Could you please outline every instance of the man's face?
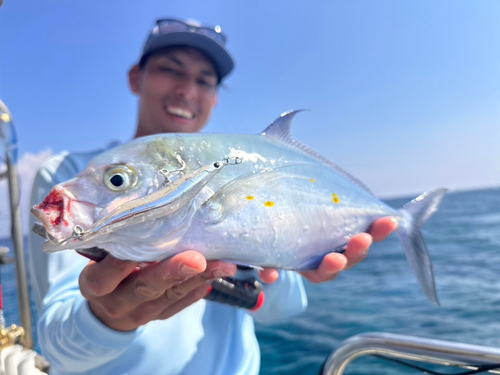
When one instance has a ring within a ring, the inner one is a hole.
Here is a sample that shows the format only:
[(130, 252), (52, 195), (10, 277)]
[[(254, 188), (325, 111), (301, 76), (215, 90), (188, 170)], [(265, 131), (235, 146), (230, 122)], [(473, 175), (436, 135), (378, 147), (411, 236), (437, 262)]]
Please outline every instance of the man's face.
[(139, 113), (139, 122), (136, 136), (141, 136), (167, 132), (197, 132), (205, 126), (217, 102), (217, 88), (218, 78), (215, 68), (202, 52), (192, 48), (176, 48), (158, 52), (150, 56), (142, 70), (136, 64), (129, 73), (131, 90), (140, 96)]

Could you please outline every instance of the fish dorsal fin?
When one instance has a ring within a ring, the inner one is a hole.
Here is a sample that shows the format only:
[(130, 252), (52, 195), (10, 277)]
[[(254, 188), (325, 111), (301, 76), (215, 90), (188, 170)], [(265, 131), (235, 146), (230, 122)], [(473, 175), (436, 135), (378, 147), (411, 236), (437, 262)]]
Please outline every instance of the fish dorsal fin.
[(356, 178), (337, 165), (307, 146), (294, 139), (291, 133), (291, 123), (294, 117), (298, 113), (303, 111), (301, 110), (295, 110), (293, 111), (285, 112), (260, 134), (277, 142), (302, 152), (312, 157), (330, 167), (337, 172), (369, 193), (373, 195), (369, 188)]

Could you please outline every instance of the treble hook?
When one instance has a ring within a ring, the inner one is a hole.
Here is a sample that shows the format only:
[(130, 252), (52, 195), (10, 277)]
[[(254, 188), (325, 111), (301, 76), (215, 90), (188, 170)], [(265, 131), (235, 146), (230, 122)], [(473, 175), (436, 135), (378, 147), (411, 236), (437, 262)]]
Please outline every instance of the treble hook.
[(168, 175), (172, 173), (183, 174), (182, 171), (186, 168), (186, 164), (179, 154), (177, 154), (176, 157), (180, 165), (180, 169), (169, 170), (165, 168), (162, 168), (159, 172), (165, 179), (164, 185), (166, 185), (172, 182)]

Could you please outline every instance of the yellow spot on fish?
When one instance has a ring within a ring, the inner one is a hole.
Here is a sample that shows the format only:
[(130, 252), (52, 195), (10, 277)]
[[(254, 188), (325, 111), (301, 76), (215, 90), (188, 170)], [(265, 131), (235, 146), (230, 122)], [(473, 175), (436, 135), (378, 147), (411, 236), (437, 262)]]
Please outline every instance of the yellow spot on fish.
[(253, 200), (256, 198), (253, 196), (247, 196), (246, 199), (249, 200)]
[(267, 207), (272, 207), (276, 204), (275, 203), (271, 201), (267, 201), (263, 204)]
[(334, 193), (333, 195), (332, 193), (332, 199), (334, 203), (340, 203), (340, 200), (338, 195)]
[(314, 182), (315, 184), (316, 180), (311, 178), (310, 180), (313, 184)]
[(7, 113), (3, 113), (0, 117), (1, 120), (6, 123), (10, 122), (10, 117)]

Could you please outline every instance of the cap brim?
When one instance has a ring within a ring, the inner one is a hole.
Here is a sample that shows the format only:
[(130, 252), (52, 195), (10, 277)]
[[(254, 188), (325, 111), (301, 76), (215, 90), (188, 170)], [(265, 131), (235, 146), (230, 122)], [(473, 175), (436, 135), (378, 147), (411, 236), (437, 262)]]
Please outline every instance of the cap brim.
[(234, 61), (225, 48), (218, 44), (217, 42), (206, 36), (192, 32), (177, 32), (157, 36), (153, 40), (146, 42), (141, 60), (162, 49), (175, 46), (187, 46), (195, 48), (205, 53), (212, 62), (218, 74), (220, 81), (234, 69)]

